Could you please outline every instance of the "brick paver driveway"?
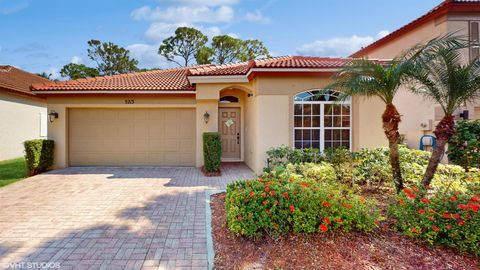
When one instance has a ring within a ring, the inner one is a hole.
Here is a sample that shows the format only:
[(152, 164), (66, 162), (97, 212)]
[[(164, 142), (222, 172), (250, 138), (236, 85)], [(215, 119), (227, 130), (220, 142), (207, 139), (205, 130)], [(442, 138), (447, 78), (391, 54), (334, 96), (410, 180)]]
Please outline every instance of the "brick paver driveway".
[(238, 179), (252, 177), (252, 172), (243, 164), (223, 166), (223, 176), (206, 178), (195, 168), (68, 168), (33, 177), (0, 189), (0, 267), (10, 267), (10, 263), (23, 262), (12, 266), (21, 267), (37, 266), (41, 263), (51, 262), (40, 266), (55, 267), (59, 264), (61, 269), (79, 268), (84, 269), (207, 269), (205, 201), (205, 190), (211, 188), (225, 188), (226, 183)]

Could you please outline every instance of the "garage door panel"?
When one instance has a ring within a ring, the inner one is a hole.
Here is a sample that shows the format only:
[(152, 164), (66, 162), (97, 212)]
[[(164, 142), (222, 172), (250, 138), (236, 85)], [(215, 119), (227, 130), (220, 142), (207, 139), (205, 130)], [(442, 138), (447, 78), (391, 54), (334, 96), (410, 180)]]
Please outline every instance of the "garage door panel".
[(120, 165), (189, 166), (195, 166), (195, 109), (122, 109), (93, 108), (89, 109), (69, 109), (69, 161), (71, 166)]

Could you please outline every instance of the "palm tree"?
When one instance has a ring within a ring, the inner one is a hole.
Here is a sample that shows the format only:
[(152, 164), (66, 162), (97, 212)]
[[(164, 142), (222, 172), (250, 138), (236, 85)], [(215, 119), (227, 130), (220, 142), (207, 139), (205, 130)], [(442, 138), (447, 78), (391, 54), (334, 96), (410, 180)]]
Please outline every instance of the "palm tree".
[(454, 117), (454, 112), (467, 103), (472, 102), (480, 97), (480, 60), (476, 59), (470, 63), (465, 63), (461, 50), (468, 47), (468, 42), (459, 37), (448, 35), (447, 36), (435, 39), (425, 44), (412, 49), (406, 56), (411, 64), (411, 66), (406, 75), (412, 87), (412, 91), (421, 95), (431, 100), (440, 105), (444, 113), (444, 116), (435, 129), (434, 133), (437, 138), (437, 145), (433, 152), (423, 178), (422, 182), (424, 186), (429, 186), (435, 174), (448, 141), (456, 132)]
[(401, 170), (398, 147), (400, 136), (398, 129), (401, 121), (401, 116), (393, 103), (394, 98), (398, 90), (402, 83), (404, 75), (408, 69), (409, 64), (408, 61), (402, 61), (398, 59), (394, 59), (389, 62), (372, 61), (365, 59), (354, 60), (349, 64), (345, 65), (336, 75), (332, 84), (328, 88), (341, 92), (345, 96), (363, 96), (369, 98), (376, 97), (382, 100), (386, 106), (382, 116), (383, 129), (389, 143), (390, 155), (390, 162), (392, 170), (393, 178), (396, 190), (400, 192), (404, 187)]

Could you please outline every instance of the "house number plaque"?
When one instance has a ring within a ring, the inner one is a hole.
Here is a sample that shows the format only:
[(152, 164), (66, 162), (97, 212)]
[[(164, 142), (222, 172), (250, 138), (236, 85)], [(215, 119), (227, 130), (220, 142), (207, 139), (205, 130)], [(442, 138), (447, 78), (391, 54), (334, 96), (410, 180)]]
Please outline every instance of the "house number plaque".
[(125, 104), (135, 104), (135, 100), (133, 99), (127, 99), (123, 102), (125, 102)]

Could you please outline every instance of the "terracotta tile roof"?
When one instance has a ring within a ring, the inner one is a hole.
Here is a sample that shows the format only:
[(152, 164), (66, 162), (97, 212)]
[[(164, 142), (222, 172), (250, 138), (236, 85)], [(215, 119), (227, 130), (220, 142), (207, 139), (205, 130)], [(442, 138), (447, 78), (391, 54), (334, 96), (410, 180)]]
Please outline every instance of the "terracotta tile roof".
[(282, 56), (280, 57), (276, 57), (232, 64), (224, 65), (212, 65), (195, 68), (190, 69), (190, 76), (212, 76), (235, 75), (246, 75), (251, 68), (255, 68), (259, 69), (264, 68), (289, 68), (293, 69), (298, 68), (316, 68), (320, 69), (325, 68), (339, 68), (353, 59), (349, 58), (333, 58), (319, 57), (297, 56)]
[(49, 80), (39, 76), (22, 70), (11, 66), (0, 66), (0, 90), (16, 92), (21, 94), (34, 95), (30, 90), (31, 84), (36, 83), (42, 83), (49, 82)]
[(363, 48), (351, 55), (351, 57), (361, 57), (371, 51), (408, 32), (424, 24), (425, 23), (442, 16), (450, 12), (480, 12), (480, 0), (445, 0), (422, 16), (407, 24), (386, 36)]
[(37, 84), (32, 84), (32, 90), (38, 91), (47, 90), (51, 91), (60, 90), (66, 91), (73, 90), (79, 91), (84, 90), (123, 91), (173, 91), (194, 91), (195, 87), (189, 83), (186, 75), (188, 71), (188, 68), (178, 68), (174, 69), (157, 70), (125, 74), (92, 78), (53, 82)]

